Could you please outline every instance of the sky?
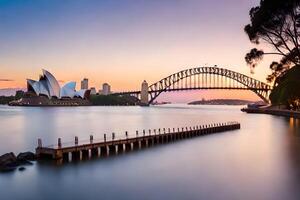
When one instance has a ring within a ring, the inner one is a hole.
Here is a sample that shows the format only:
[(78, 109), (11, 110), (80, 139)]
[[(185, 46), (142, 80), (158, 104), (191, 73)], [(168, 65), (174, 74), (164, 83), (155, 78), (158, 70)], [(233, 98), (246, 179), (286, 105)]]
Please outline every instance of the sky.
[[(0, 0), (0, 89), (26, 88), (26, 78), (37, 79), (43, 68), (48, 70), (55, 75), (62, 85), (69, 81), (77, 81), (77, 88), (84, 77), (89, 78), (89, 85), (99, 89), (103, 82), (108, 82), (114, 91), (138, 90), (143, 80), (153, 83), (169, 75), (184, 69), (206, 65), (224, 67), (253, 77), (264, 82), (268, 72), (268, 65), (272, 58), (266, 58), (257, 68), (252, 76), (249, 69), (244, 60), (244, 56), (253, 46), (242, 29), (249, 21), (249, 12), (250, 8), (259, 4), (259, 0), (113, 0)], [(162, 95), (163, 100), (174, 99), (181, 101), (187, 101), (191, 99), (212, 98), (228, 98), (235, 97), (243, 99), (258, 99), (252, 92), (213, 91), (196, 91)]]

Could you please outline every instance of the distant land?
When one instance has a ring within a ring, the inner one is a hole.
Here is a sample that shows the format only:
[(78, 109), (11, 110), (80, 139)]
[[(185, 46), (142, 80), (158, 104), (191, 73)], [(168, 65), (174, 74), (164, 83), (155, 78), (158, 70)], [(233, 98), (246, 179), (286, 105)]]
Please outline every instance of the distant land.
[(0, 96), (11, 96), (15, 95), (16, 91), (21, 90), (26, 91), (26, 88), (1, 88), (0, 91)]
[(252, 103), (258, 103), (258, 102), (246, 100), (234, 99), (218, 99), (204, 100), (204, 99), (202, 100), (194, 101), (187, 104), (192, 105), (244, 105)]

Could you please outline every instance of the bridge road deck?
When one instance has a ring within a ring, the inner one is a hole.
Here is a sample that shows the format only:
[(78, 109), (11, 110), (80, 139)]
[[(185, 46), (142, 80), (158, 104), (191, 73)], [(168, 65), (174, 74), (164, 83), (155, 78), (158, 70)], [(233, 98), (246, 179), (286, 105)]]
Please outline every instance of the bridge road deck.
[(199, 126), (180, 128), (174, 129), (168, 128), (148, 130), (147, 133), (144, 129), (142, 133), (139, 133), (137, 130), (134, 136), (128, 134), (128, 132), (125, 132), (125, 135), (119, 138), (116, 138), (114, 133), (112, 133), (111, 138), (107, 138), (106, 134), (104, 134), (104, 138), (101, 140), (94, 141), (92, 134), (89, 141), (81, 141), (82, 144), (79, 144), (78, 137), (75, 137), (75, 143), (61, 143), (61, 139), (58, 137), (58, 144), (53, 146), (43, 147), (41, 139), (38, 140), (38, 146), (36, 149), (36, 154), (39, 159), (45, 159), (62, 160), (66, 161), (75, 160), (86, 158), (93, 156), (99, 157), (100, 156), (106, 156), (120, 152), (127, 151), (134, 149), (138, 149), (156, 144), (161, 144), (177, 140), (215, 133), (228, 131), (231, 130), (240, 129), (240, 124), (237, 122), (228, 122), (226, 123), (222, 123), (205, 125)]

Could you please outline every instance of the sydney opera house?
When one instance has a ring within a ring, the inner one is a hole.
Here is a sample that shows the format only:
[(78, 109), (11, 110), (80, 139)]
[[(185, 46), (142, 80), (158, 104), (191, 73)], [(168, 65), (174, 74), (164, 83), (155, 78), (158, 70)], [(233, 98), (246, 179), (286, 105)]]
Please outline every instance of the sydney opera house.
[(76, 82), (70, 82), (61, 87), (60, 86), (56, 78), (48, 71), (43, 69), (42, 71), (43, 73), (40, 77), (38, 81), (30, 79), (27, 79), (27, 91), (25, 96), (21, 99), (17, 101), (11, 103), (11, 105), (35, 106), (71, 106), (86, 105), (90, 105), (89, 96), (91, 91), (83, 89), (76, 91)]

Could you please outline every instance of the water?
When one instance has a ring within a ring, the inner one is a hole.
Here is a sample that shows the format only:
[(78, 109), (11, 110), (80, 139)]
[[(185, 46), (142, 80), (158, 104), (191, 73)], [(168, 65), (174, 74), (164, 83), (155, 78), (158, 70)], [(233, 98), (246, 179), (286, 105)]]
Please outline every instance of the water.
[(0, 154), (10, 151), (16, 152), (35, 149), (37, 138), (42, 138), (44, 144), (54, 144), (60, 136), (64, 142), (74, 141), (74, 136), (78, 136), (81, 140), (89, 139), (89, 135), (93, 134), (95, 139), (103, 137), (103, 133), (109, 134), (113, 132), (123, 135), (126, 130), (133, 134), (137, 130), (153, 128), (167, 128), (192, 126), (216, 122), (239, 121), (242, 126), (241, 130), (234, 131), (189, 139), (108, 158), (85, 161), (58, 166), (42, 163), (36, 163), (32, 166), (28, 166), (24, 172), (17, 171), (10, 173), (0, 174), (0, 199), (29, 200), (38, 199), (155, 199), (259, 199), (265, 200), (300, 199), (300, 120), (283, 118), (274, 116), (242, 113), (239, 106), (204, 106), (167, 105), (154, 107), (76, 107), (54, 108), (27, 108), (0, 106)]

